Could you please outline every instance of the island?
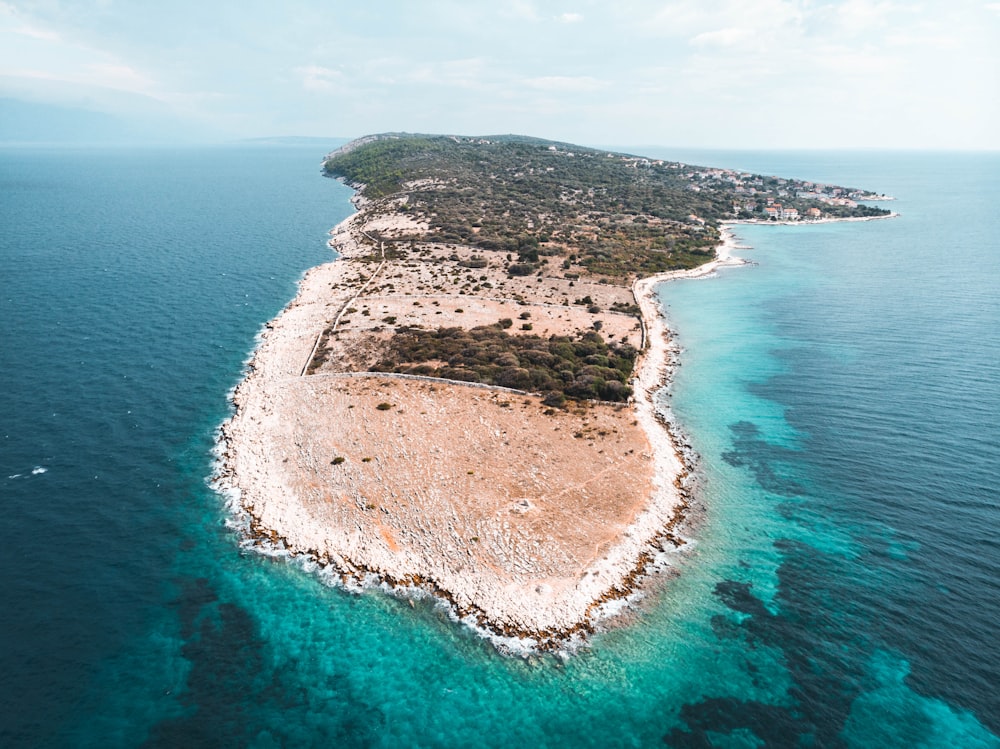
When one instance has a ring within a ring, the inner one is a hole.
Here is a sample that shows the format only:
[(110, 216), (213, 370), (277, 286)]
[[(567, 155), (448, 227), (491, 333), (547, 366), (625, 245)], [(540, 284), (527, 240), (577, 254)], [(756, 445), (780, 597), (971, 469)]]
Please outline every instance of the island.
[(401, 595), (434, 596), (458, 618), (507, 648), (553, 649), (584, 640), (685, 543), (680, 531), (690, 500), (694, 456), (662, 397), (678, 355), (652, 290), (668, 278), (706, 274), (734, 262), (729, 221), (796, 222), (875, 218), (890, 212), (863, 202), (887, 197), (843, 187), (658, 160), (521, 136), (466, 137), (396, 134), (365, 136), (327, 155), (323, 172), (354, 187), (357, 212), (330, 232), (337, 259), (306, 272), (296, 297), (266, 328), (234, 398), (234, 414), (222, 427), (219, 485), (230, 492), (252, 542), (306, 557), (349, 586), (382, 586)]

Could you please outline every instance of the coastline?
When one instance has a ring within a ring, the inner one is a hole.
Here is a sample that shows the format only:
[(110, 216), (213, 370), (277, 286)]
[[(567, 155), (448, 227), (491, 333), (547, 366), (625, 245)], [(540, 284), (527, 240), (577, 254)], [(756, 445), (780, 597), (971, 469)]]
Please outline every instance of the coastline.
[[(834, 223), (863, 222), (896, 218), (901, 215), (897, 212), (892, 211), (884, 215), (872, 216), (844, 217), (831, 217), (815, 219), (783, 220), (757, 219), (736, 219), (720, 221), (721, 225), (736, 225), (743, 224), (747, 225), (784, 226), (805, 226)], [(884, 200), (893, 200), (896, 198), (884, 198)]]
[(686, 485), (694, 464), (682, 437), (657, 403), (656, 396), (670, 381), (677, 354), (655, 293), (656, 285), (669, 280), (707, 276), (719, 268), (747, 263), (731, 254), (737, 246), (733, 232), (724, 224), (715, 259), (693, 269), (664, 273), (636, 280), (631, 290), (641, 313), (645, 345), (634, 368), (632, 414), (648, 445), (651, 490), (599, 555), (589, 559), (574, 581), (534, 576), (529, 587), (494, 578), (490, 572), (462, 562), (453, 570), (436, 558), (401, 546), (376, 513), (371, 527), (347, 523), (333, 528), (316, 514), (316, 502), (303, 500), (303, 490), (283, 471), (275, 471), (275, 446), (289, 447), (289, 455), (314, 461), (311, 447), (288, 431), (286, 402), (307, 379), (309, 390), (322, 389), (323, 382), (342, 380), (302, 376), (320, 341), (317, 332), (339, 317), (357, 295), (359, 281), (370, 282), (351, 261), (369, 251), (361, 243), (366, 215), (362, 209), (331, 229), (330, 244), (341, 256), (304, 273), (296, 296), (263, 330), (243, 381), (233, 390), (234, 415), (220, 427), (218, 488), (231, 497), (230, 508), (245, 517), (244, 532), (250, 543), (264, 550), (304, 557), (349, 589), (378, 586), (402, 596), (431, 596), (445, 604), (451, 615), (509, 652), (573, 649), (603, 621), (620, 613), (638, 595), (648, 574), (664, 565), (665, 556), (684, 544), (677, 534), (690, 498)]

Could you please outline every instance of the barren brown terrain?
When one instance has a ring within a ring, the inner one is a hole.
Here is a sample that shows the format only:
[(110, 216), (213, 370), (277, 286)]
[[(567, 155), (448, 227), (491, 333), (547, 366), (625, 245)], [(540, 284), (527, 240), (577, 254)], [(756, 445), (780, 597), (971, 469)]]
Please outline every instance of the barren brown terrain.
[[(652, 398), (667, 374), (667, 338), (647, 281), (632, 288), (570, 276), (551, 264), (529, 277), (512, 277), (494, 253), (486, 262), (469, 246), (418, 241), (424, 226), (393, 211), (392, 203), (365, 207), (331, 233), (339, 259), (309, 271), (296, 298), (266, 330), (247, 377), (235, 393), (236, 414), (224, 427), (226, 447), (223, 483), (237, 490), (258, 537), (333, 566), (345, 580), (371, 577), (396, 585), (424, 590), (448, 600), (459, 616), (492, 632), (523, 637), (543, 647), (591, 627), (604, 601), (628, 594), (650, 553), (678, 541), (672, 530), (685, 501), (680, 479), (686, 470), (669, 430), (659, 421)], [(370, 372), (396, 330), (490, 326), (505, 319), (507, 335), (574, 336), (596, 327), (606, 339), (642, 348), (632, 381), (634, 396), (627, 402), (571, 401), (561, 408), (548, 407), (539, 393), (445, 379)]]

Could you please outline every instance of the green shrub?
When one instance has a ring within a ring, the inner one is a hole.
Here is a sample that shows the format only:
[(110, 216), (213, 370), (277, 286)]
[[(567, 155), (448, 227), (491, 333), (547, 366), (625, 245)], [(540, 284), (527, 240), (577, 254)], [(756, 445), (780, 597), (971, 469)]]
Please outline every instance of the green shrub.
[(575, 337), (566, 336), (510, 335), (497, 324), (469, 329), (443, 328), (428, 330), (420, 328), (402, 328), (388, 341), (386, 353), (372, 367), (372, 371), (416, 374), (470, 382), (479, 382), (546, 394), (550, 404), (564, 405), (565, 397), (619, 401), (627, 400), (632, 391), (628, 384), (636, 356), (636, 349), (628, 344), (608, 345), (597, 331), (587, 331)]
[(535, 272), (536, 266), (530, 263), (513, 263), (508, 267), (507, 271), (510, 276), (527, 276), (531, 275)]
[(566, 404), (566, 398), (563, 392), (556, 391), (549, 391), (543, 398), (542, 403), (548, 407), (561, 408)]

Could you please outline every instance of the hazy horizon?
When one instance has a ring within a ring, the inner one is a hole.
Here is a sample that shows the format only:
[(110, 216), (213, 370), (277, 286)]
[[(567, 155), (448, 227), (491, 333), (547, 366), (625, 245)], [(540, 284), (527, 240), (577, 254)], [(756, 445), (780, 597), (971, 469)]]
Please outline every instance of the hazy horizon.
[(897, 3), (887, 0), (729, 0), (708, 5), (691, 0), (605, 4), (586, 0), (545, 3), (523, 0), (488, 6), (437, 0), (418, 5), (390, 1), (374, 8), (296, 0), (282, 6), (135, 2), (123, 5), (104, 0), (41, 3), (13, 0), (0, 5), (0, 141), (111, 142), (222, 142), (248, 138), (306, 137), (343, 138), (393, 131), (478, 135), (515, 133), (584, 144), (609, 143), (626, 148), (655, 144), (694, 149), (817, 149), (994, 150), (1000, 148), (1000, 57), (994, 42), (1000, 35), (1000, 2), (979, 0)]

